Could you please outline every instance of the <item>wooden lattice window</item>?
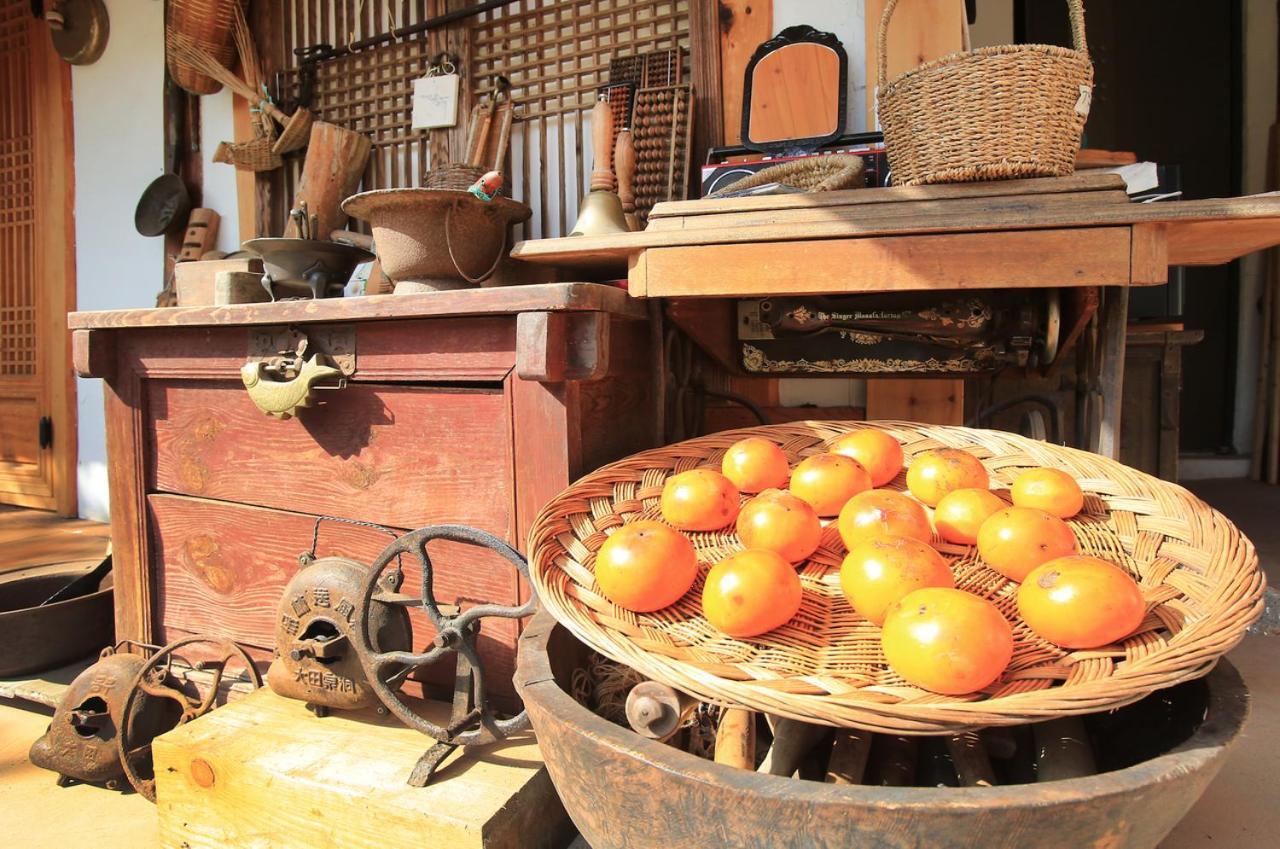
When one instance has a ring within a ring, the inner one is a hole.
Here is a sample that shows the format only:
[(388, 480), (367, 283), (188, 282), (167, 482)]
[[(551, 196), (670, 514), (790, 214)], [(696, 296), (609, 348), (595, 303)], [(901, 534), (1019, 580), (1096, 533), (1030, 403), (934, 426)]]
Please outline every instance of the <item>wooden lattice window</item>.
[[(374, 147), (363, 185), (365, 189), (421, 185), (423, 170), (458, 160), (472, 103), (492, 92), (499, 73), (512, 83), (510, 94), (517, 106), (509, 157), (510, 194), (532, 206), (534, 214), (520, 238), (558, 236), (569, 232), (590, 179), (589, 113), (598, 87), (607, 81), (610, 58), (689, 46), (689, 0), (516, 0), (508, 5), (462, 21), (443, 29), (323, 62), (317, 66), (312, 106), (324, 120), (367, 134)], [(282, 5), (279, 43), (272, 52), (274, 66), (285, 69), (280, 85), (286, 98), (296, 96), (300, 80), (292, 50), (318, 43), (341, 45), (415, 23), (466, 4), (431, 0), (424, 5), (386, 0), (290, 0)], [(426, 73), (430, 58), (444, 49), (459, 57), (463, 82), (458, 127), (451, 130), (417, 131), (410, 129), (412, 82)], [(291, 197), (300, 166), (297, 158), (289, 163), (283, 185), (284, 199)]]
[(28, 377), (37, 374), (35, 234), (33, 134), (30, 74), (29, 7), (26, 3), (11, 2), (0, 5), (0, 184), (5, 188), (0, 194), (0, 377)]

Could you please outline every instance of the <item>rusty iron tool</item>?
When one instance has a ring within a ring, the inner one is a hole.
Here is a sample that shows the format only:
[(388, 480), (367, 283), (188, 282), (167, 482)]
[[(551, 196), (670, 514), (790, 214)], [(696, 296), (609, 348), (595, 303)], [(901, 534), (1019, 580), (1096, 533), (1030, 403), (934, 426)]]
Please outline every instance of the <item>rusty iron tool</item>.
[[(352, 710), (376, 705), (385, 712), (376, 694), (370, 687), (356, 649), (359, 637), (355, 636), (366, 626), (357, 605), (366, 565), (344, 557), (316, 557), (316, 547), (321, 521), (341, 521), (377, 528), (395, 536), (395, 532), (377, 525), (320, 516), (316, 521), (311, 549), (298, 557), (302, 568), (288, 583), (277, 611), (275, 657), (267, 671), (267, 684), (278, 695), (303, 701), (317, 716), (325, 716), (330, 709)], [(408, 651), (412, 646), (412, 631), (407, 610), (387, 599), (399, 592), (404, 573), (395, 569), (382, 576), (382, 594), (370, 607), (368, 614), (375, 647), (378, 651)]]
[[(481, 603), (463, 610), (460, 606), (439, 604), (434, 594), (434, 571), (427, 548), (430, 541), (441, 540), (489, 549), (507, 560), (521, 577), (528, 580), (527, 562), (514, 548), (492, 534), (462, 525), (427, 526), (402, 536), (382, 551), (365, 576), (357, 609), (363, 626), (359, 632), (358, 652), (370, 685), (389, 711), (410, 727), (439, 741), (417, 762), (407, 781), (412, 786), (422, 787), (430, 782), (438, 766), (458, 747), (490, 743), (527, 728), (530, 720), (524, 711), (513, 717), (499, 717), (488, 703), (483, 665), (476, 644), (484, 617), (519, 619), (532, 615), (537, 608), (536, 595), (520, 606)], [(409, 554), (415, 555), (422, 570), (421, 599), (398, 598), (395, 603), (419, 605), (437, 631), (433, 642), (423, 653), (377, 650), (371, 627), (373, 605), (385, 597), (382, 574), (392, 563)], [(443, 728), (413, 711), (389, 684), (453, 655), (455, 662), (455, 685), (451, 721)]]
[(645, 681), (638, 684), (629, 691), (625, 705), (625, 714), (632, 729), (643, 736), (664, 741), (669, 740), (680, 728), (684, 721), (698, 705), (697, 700), (666, 685), (655, 681)]
[(103, 650), (97, 660), (74, 679), (60, 700), (46, 732), (30, 746), (29, 759), (33, 765), (58, 773), (58, 786), (67, 786), (75, 782), (103, 784), (109, 789), (118, 789), (125, 774), (118, 755), (116, 743), (120, 728), (127, 725), (155, 736), (172, 723), (164, 704), (145, 696), (130, 703), (127, 714), (125, 704), (132, 682), (146, 661), (142, 655), (120, 650), (129, 645), (151, 650), (156, 647), (123, 642)]
[[(116, 751), (125, 776), (139, 794), (154, 803), (156, 799), (154, 775), (152, 771), (151, 743), (159, 734), (184, 724), (209, 712), (218, 704), (219, 689), (231, 666), (241, 667), (240, 676), (253, 688), (261, 687), (261, 678), (252, 660), (243, 648), (230, 640), (198, 635), (179, 639), (159, 649), (137, 669), (124, 699), (121, 716), (131, 717), (138, 707), (153, 700), (167, 702), (171, 715), (176, 712), (176, 720), (162, 729), (130, 722), (122, 722), (115, 737)], [(174, 660), (182, 658), (178, 651), (195, 646), (212, 649), (213, 659), (203, 659), (189, 665), (193, 670), (211, 673), (211, 681), (198, 687), (183, 684), (174, 673)]]

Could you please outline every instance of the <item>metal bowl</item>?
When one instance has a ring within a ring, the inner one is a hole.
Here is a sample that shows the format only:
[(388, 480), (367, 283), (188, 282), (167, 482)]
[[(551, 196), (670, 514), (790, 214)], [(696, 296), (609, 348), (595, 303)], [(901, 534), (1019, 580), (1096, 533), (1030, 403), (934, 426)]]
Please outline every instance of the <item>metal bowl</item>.
[(12, 677), (52, 669), (91, 655), (114, 642), (113, 593), (110, 573), (103, 578), (97, 589), (89, 594), (42, 606), (43, 602), (85, 572), (84, 568), (70, 569), (64, 565), (24, 569), (0, 577), (0, 644), (5, 648), (0, 654), (0, 677)]
[(375, 258), (373, 253), (352, 245), (328, 241), (291, 238), (260, 238), (244, 242), (243, 248), (262, 257), (266, 271), (262, 282), (275, 299), (290, 297), (309, 297), (316, 298), (341, 297), (356, 267)]

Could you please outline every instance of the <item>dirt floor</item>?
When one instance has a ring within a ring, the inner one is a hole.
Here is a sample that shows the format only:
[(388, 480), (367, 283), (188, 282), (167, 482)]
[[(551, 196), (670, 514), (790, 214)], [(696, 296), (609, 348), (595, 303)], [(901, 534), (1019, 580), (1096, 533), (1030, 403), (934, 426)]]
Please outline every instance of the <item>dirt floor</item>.
[[(25, 757), (28, 747), (45, 730), (50, 712), (23, 702), (0, 699), (0, 820), (17, 839), (12, 845), (33, 849), (52, 849), (75, 845), (104, 849), (147, 847), (156, 845), (155, 809), (139, 796), (84, 786), (57, 789), (53, 775), (30, 765)], [(1218, 778), (1195, 807), (1162, 844), (1160, 849), (1205, 849), (1210, 846), (1234, 849), (1274, 849), (1280, 833), (1280, 799), (1276, 793), (1275, 772), (1280, 752), (1280, 635), (1250, 637), (1230, 655), (1252, 691), (1252, 713), (1247, 729)], [(1195, 492), (1233, 519), (1255, 543), (1274, 587), (1280, 582), (1280, 488), (1237, 481), (1196, 482)]]

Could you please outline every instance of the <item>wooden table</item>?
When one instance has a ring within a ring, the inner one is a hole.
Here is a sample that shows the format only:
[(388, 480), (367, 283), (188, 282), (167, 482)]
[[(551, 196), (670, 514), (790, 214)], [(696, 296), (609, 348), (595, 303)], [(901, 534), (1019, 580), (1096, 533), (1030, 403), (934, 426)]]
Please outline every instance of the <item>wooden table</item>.
[[(646, 311), (617, 287), (565, 283), (423, 294), (231, 306), (74, 313), (69, 318), (77, 374), (104, 379), (118, 637), (163, 643), (194, 632), (227, 636), (247, 645), (259, 661), (270, 659), (277, 604), (320, 515), (370, 522), (401, 530), (439, 523), (466, 523), (494, 533), (521, 549), (538, 508), (576, 478), (606, 462), (654, 443)], [(344, 390), (319, 393), (322, 404), (281, 422), (256, 409), (241, 382), (240, 368), (264, 351), (255, 340), (291, 329), (317, 339), (344, 333), (354, 350), (354, 369)], [(513, 605), (528, 595), (507, 563), (485, 552), (441, 543), (435, 588), (441, 602), (484, 600)], [(318, 554), (344, 554), (369, 563), (389, 540), (384, 533), (348, 524), (321, 523)], [(494, 688), (510, 694), (517, 625), (485, 619), (481, 648)], [(424, 618), (415, 619), (415, 646), (430, 632)]]
[(602, 276), (627, 276), (632, 296), (694, 299), (904, 291), (1021, 288), (1101, 287), (1097, 355), (1090, 381), (1098, 387), (1102, 410), (1089, 416), (1098, 423), (1085, 447), (1115, 458), (1118, 452), (1129, 287), (1164, 284), (1169, 265), (1214, 265), (1280, 243), (1280, 193), (1239, 198), (1144, 204), (1130, 202), (1118, 175), (1084, 172), (1060, 178), (672, 202), (655, 206), (645, 231), (594, 237), (568, 237), (518, 243), (512, 257)]

